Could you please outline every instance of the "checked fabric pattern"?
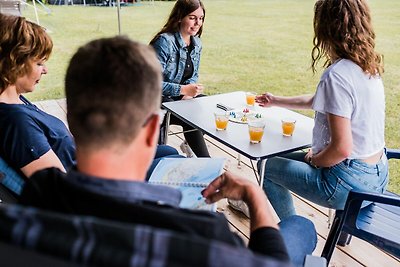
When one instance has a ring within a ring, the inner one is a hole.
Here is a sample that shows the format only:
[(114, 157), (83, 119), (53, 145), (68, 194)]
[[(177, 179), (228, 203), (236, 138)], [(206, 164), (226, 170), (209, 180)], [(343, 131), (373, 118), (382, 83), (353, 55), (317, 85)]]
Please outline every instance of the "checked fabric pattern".
[(54, 257), (83, 266), (216, 266), (289, 266), (285, 263), (281, 263), (271, 259), (255, 255), (247, 249), (234, 247), (220, 242), (209, 240), (199, 237), (188, 236), (171, 231), (151, 227), (144, 225), (137, 225), (96, 218), (97, 217), (68, 215), (44, 211), (34, 208), (15, 205), (0, 205), (0, 242), (8, 243)]

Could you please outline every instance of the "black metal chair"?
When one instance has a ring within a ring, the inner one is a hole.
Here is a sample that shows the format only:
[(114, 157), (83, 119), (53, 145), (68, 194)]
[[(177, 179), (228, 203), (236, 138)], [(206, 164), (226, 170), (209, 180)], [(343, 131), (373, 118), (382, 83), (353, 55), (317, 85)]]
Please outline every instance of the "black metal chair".
[[(383, 195), (356, 191), (350, 191), (344, 210), (337, 211), (329, 234), (321, 256), (327, 259), (328, 264), (330, 260), (336, 245), (340, 237), (344, 234), (349, 234), (357, 237), (381, 249), (390, 254), (400, 258), (400, 198), (398, 195), (388, 192)], [(400, 159), (400, 150), (388, 149), (386, 152), (388, 158)], [(363, 201), (373, 202), (366, 207), (361, 208)]]

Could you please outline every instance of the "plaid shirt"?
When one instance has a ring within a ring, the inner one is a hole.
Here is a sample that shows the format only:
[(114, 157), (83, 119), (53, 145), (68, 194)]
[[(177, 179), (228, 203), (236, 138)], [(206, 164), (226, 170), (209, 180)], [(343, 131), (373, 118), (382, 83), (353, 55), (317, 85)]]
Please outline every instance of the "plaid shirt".
[(86, 266), (262, 266), (288, 266), (288, 263), (282, 263), (272, 259), (255, 255), (249, 249), (233, 247), (221, 242), (209, 240), (199, 237), (189, 237), (172, 231), (154, 228), (148, 226), (123, 223), (86, 216), (73, 216), (39, 210), (35, 208), (12, 205), (0, 205), (0, 241), (33, 250), (46, 255), (50, 255), (67, 261)]

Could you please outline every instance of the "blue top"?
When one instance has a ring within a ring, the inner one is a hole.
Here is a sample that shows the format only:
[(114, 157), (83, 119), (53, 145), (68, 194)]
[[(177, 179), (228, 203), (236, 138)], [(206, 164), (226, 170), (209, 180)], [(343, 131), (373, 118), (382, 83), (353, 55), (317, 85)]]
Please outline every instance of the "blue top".
[(190, 56), (193, 63), (193, 73), (190, 78), (182, 81), (183, 76), (187, 59), (188, 49), (179, 31), (175, 33), (164, 33), (159, 36), (153, 44), (152, 43), (162, 67), (163, 79), (162, 94), (165, 96), (179, 96), (181, 84), (188, 84), (197, 83), (202, 45), (200, 38), (196, 36), (191, 37), (191, 46), (193, 46)]
[(0, 156), (12, 167), (16, 170), (20, 171), (20, 169), (33, 161), (38, 159), (47, 152), (52, 149), (58, 157), (66, 170), (67, 170), (75, 164), (75, 145), (71, 134), (62, 121), (55, 117), (42, 111), (22, 96), (19, 97), (25, 104), (12, 104), (0, 103)]

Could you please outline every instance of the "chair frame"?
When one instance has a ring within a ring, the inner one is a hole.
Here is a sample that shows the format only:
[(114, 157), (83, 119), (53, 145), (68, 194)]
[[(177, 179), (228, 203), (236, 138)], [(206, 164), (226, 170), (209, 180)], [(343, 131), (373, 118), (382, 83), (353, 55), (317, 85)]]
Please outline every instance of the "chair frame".
[[(321, 256), (327, 259), (328, 264), (330, 260), (336, 245), (342, 233), (347, 233), (360, 238), (396, 257), (400, 257), (400, 244), (362, 229), (357, 226), (357, 220), (361, 211), (364, 210), (361, 207), (363, 202), (366, 201), (377, 203), (382, 207), (382, 204), (400, 207), (400, 197), (392, 193), (388, 192), (385, 194), (369, 193), (354, 190), (350, 192), (345, 205), (344, 210), (337, 211), (334, 219)], [(400, 149), (386, 149), (386, 154), (388, 159), (393, 158), (400, 159)], [(400, 220), (400, 212), (395, 211), (395, 214), (398, 215)]]

